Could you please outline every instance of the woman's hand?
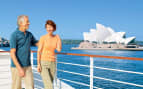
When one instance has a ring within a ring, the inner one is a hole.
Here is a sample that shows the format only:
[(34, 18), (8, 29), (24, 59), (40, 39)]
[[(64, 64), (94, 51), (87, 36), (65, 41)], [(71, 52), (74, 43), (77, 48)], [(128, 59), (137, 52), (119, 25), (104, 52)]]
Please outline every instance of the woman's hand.
[(38, 65), (37, 67), (37, 71), (40, 72), (41, 72), (42, 68), (41, 70), (41, 65)]

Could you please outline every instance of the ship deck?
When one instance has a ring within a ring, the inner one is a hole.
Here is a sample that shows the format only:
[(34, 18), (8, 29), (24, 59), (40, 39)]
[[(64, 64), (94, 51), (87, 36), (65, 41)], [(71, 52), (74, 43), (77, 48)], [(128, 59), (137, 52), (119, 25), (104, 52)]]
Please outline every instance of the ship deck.
[[(11, 61), (9, 53), (0, 53), (0, 88), (3, 89), (11, 89), (11, 83), (12, 85), (11, 81), (12, 83), (11, 78), (11, 74), (10, 63), (10, 59)], [(37, 71), (36, 68), (36, 66), (33, 66), (32, 69), (33, 69), (34, 81), (34, 86), (35, 88), (33, 89), (44, 89), (43, 83), (40, 75)], [(62, 81), (58, 79), (55, 79), (54, 84), (54, 89), (75, 89)], [(24, 83), (22, 80), (22, 88), (25, 88)]]

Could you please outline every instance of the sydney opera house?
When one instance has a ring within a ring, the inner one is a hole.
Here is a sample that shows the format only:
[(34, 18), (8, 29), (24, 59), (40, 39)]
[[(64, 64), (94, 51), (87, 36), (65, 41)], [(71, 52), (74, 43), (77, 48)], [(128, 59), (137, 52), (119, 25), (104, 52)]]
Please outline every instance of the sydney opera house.
[(96, 29), (90, 29), (90, 32), (85, 32), (83, 33), (84, 41), (95, 42), (101, 43), (105, 42), (109, 43), (114, 42), (118, 44), (119, 43), (126, 44), (126, 45), (131, 43), (134, 42), (135, 38), (136, 37), (130, 37), (126, 38), (126, 33), (124, 32), (115, 32), (112, 28), (103, 26), (102, 24), (98, 24), (97, 22), (96, 27)]
[(74, 47), (71, 49), (100, 49), (98, 50), (102, 49), (101, 50), (105, 49), (106, 51), (106, 49), (109, 50), (107, 49), (112, 50), (143, 50), (143, 48), (142, 48), (138, 45), (135, 43), (135, 37), (130, 37), (126, 38), (126, 33), (124, 32), (115, 32), (112, 28), (108, 27), (106, 27), (100, 24), (96, 24), (96, 29), (90, 29), (90, 32), (85, 32), (83, 33), (84, 41), (80, 43), (78, 47)]

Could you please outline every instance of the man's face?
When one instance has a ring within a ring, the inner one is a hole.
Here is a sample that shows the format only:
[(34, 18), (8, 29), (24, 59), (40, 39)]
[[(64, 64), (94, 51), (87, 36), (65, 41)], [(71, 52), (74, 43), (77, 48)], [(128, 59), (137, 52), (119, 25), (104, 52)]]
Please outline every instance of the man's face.
[(20, 23), (20, 26), (24, 28), (26, 31), (29, 27), (30, 23), (28, 17), (25, 17), (23, 22)]

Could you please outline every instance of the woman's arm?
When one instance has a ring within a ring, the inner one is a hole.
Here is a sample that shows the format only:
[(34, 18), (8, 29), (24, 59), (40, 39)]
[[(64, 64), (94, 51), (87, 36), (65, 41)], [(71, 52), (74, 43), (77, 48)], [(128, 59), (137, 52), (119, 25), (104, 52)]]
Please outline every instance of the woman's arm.
[(62, 42), (59, 35), (57, 35), (57, 45), (56, 49), (59, 53), (61, 51), (62, 47)]
[(39, 66), (41, 63), (40, 64), (41, 60), (41, 56), (43, 48), (44, 42), (43, 38), (44, 39), (42, 36), (39, 41), (38, 45), (37, 58), (37, 62)]

